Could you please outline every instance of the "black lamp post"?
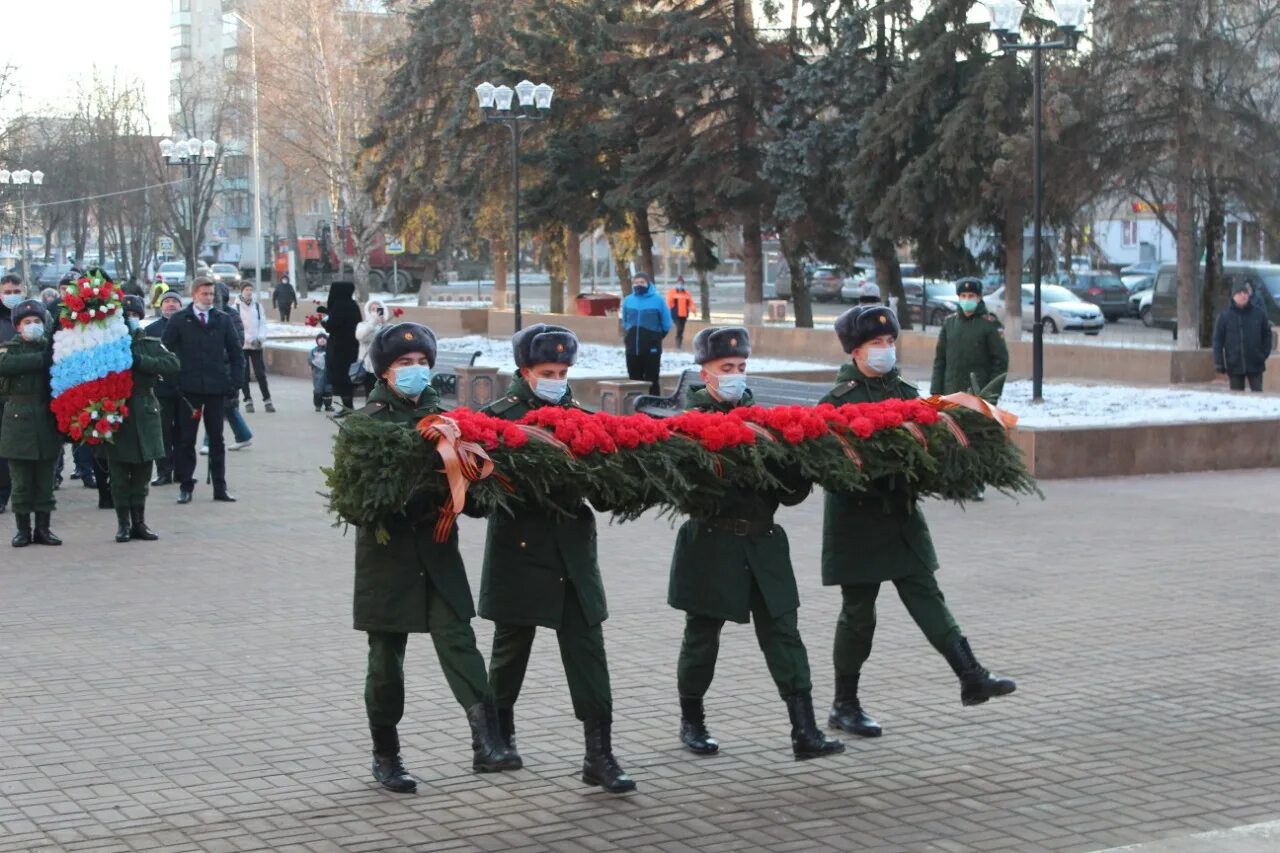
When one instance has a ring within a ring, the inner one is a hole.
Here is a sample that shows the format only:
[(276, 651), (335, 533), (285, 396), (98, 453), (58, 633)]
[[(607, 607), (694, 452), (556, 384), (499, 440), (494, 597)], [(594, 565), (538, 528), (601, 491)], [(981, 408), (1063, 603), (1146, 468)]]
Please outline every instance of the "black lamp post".
[(195, 279), (197, 254), (196, 215), (198, 187), (197, 177), (200, 167), (211, 164), (215, 161), (217, 153), (217, 143), (212, 140), (202, 141), (194, 137), (185, 140), (173, 141), (166, 139), (159, 143), (160, 153), (168, 165), (185, 169), (190, 189), (188, 219), (188, 241), (186, 262), (188, 283)]
[(1075, 50), (1084, 29), (1087, 5), (1081, 0), (1058, 0), (1054, 3), (1059, 39), (1052, 41), (1043, 41), (1038, 31), (1033, 42), (1022, 42), (1019, 37), (1025, 8), (1021, 0), (995, 0), (989, 4), (992, 31), (997, 37), (1001, 50), (1007, 53), (1028, 51), (1033, 53), (1033, 276), (1034, 298), (1033, 351), (1033, 402), (1042, 402), (1043, 372), (1042, 265), (1041, 261), (1043, 176), (1042, 137), (1042, 99), (1043, 53), (1047, 50)]
[[(486, 81), (475, 88), (485, 121), (503, 123), (509, 127), (512, 137), (513, 257), (515, 292), (514, 315), (514, 329), (519, 332), (522, 327), (520, 265), (520, 207), (519, 154), (522, 125), (527, 122), (544, 120), (550, 108), (554, 92), (553, 88), (545, 83), (536, 84), (524, 79), (513, 88), (504, 85), (496, 87)], [(519, 101), (513, 110), (513, 100)]]

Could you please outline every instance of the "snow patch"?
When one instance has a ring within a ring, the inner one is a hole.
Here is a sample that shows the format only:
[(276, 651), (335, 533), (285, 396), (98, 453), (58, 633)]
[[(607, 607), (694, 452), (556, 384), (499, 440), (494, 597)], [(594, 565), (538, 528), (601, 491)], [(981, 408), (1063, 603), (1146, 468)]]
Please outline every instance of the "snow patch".
[(1096, 386), (1052, 383), (1043, 386), (1044, 403), (1032, 404), (1032, 384), (1028, 381), (1007, 382), (999, 406), (1019, 416), (1019, 427), (1038, 429), (1185, 423), (1261, 419), (1280, 419), (1280, 398), (1253, 394), (1106, 385)]

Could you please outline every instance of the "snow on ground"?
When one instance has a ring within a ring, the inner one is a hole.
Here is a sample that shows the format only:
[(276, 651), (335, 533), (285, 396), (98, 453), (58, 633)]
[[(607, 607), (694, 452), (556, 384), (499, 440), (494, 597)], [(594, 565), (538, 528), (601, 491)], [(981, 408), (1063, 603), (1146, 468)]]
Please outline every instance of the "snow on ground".
[(1032, 385), (1028, 380), (1007, 383), (999, 406), (1019, 416), (1019, 427), (1037, 429), (1092, 426), (1115, 426), (1257, 419), (1280, 419), (1280, 397), (1255, 394), (1117, 386), (1113, 385), (1089, 386), (1074, 384), (1047, 383), (1043, 390), (1044, 403), (1031, 403)]
[(316, 330), (304, 325), (269, 322), (267, 326), (267, 335), (269, 339), (292, 338), (305, 338), (310, 339), (314, 337)]
[[(627, 373), (624, 347), (581, 342), (577, 361), (572, 372), (573, 377), (625, 377)], [(497, 367), (505, 371), (514, 371), (515, 367), (510, 340), (476, 336), (442, 339), (438, 343), (439, 349), (450, 351), (479, 351), (483, 354), (476, 360), (478, 364)], [(752, 357), (750, 367), (752, 372), (808, 371), (812, 370), (835, 371), (831, 364)], [(688, 368), (695, 366), (691, 352), (664, 351), (661, 363), (661, 374), (676, 375)]]

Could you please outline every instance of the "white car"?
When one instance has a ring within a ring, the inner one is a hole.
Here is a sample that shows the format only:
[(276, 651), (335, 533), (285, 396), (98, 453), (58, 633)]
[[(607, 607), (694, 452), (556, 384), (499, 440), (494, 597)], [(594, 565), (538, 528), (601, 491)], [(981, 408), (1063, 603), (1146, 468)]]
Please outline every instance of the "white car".
[(227, 263), (214, 263), (211, 268), (210, 272), (210, 276), (215, 282), (232, 283), (238, 280), (240, 276), (239, 270), (235, 265)]
[[(1044, 332), (1051, 334), (1069, 330), (1079, 330), (1088, 335), (1097, 335), (1105, 328), (1106, 320), (1098, 306), (1082, 300), (1065, 287), (1058, 285), (1041, 285), (1041, 309)], [(1023, 330), (1032, 330), (1034, 322), (1034, 286), (1024, 284), (1021, 288)], [(989, 311), (1002, 317), (1005, 309), (1005, 290), (1002, 286), (984, 299)]]
[(1154, 327), (1154, 319), (1152, 313), (1152, 300), (1155, 292), (1153, 288), (1141, 293), (1138, 297), (1137, 312), (1142, 321), (1143, 325), (1149, 328)]

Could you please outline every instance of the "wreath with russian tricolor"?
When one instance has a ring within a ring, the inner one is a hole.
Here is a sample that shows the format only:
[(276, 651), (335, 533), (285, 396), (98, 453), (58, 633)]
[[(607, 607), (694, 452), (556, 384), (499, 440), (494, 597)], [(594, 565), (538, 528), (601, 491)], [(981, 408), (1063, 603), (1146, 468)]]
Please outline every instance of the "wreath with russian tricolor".
[(53, 365), (51, 371), (52, 409), (60, 430), (73, 441), (93, 445), (112, 441), (128, 414), (127, 402), (132, 393), (132, 336), (123, 316), (121, 291), (103, 270), (95, 268), (63, 287), (57, 331), (53, 340)]

